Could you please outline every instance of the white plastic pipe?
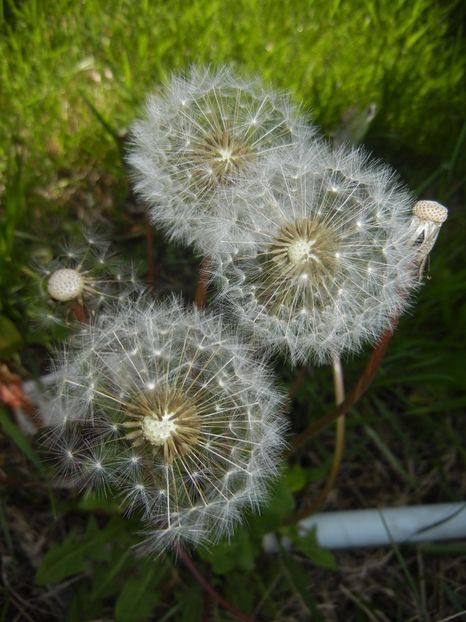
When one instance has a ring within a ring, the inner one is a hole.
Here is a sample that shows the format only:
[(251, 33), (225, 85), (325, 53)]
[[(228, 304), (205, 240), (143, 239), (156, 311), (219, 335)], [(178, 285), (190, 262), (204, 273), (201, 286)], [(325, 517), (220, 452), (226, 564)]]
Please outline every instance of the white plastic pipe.
[[(321, 547), (331, 549), (357, 548), (416, 542), (466, 538), (466, 502), (429, 505), (409, 506), (393, 508), (373, 509), (320, 513), (299, 521), (299, 531), (303, 534), (316, 527), (317, 541)], [(278, 551), (278, 542), (275, 534), (267, 534), (264, 538), (264, 549), (268, 552)], [(284, 538), (282, 545), (288, 548), (291, 543)]]

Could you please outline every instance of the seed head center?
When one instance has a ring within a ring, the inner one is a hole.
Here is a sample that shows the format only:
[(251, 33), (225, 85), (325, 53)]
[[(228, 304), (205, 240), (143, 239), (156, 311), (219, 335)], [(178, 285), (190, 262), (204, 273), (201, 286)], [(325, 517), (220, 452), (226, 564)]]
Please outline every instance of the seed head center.
[[(202, 184), (206, 181), (204, 175), (206, 164), (210, 177), (210, 183), (214, 185), (229, 185), (231, 181), (231, 175), (239, 172), (246, 164), (255, 157), (255, 150), (247, 141), (235, 136), (230, 131), (226, 130), (201, 137), (191, 145), (188, 153), (191, 168), (193, 163), (201, 165), (200, 173)], [(197, 171), (194, 166), (194, 173)]]
[(166, 412), (160, 419), (156, 415), (152, 416), (147, 416), (143, 418), (141, 425), (142, 436), (154, 446), (162, 446), (176, 433), (177, 427), (173, 419), (174, 413)]
[(140, 396), (136, 396), (128, 411), (128, 418), (121, 425), (129, 431), (124, 437), (131, 442), (136, 451), (145, 452), (149, 447), (155, 455), (160, 453), (165, 464), (171, 464), (175, 458), (187, 454), (196, 447), (201, 427), (201, 419), (198, 413), (197, 399), (201, 397), (202, 393), (198, 393), (194, 399), (176, 387), (165, 385)]
[(288, 249), (288, 259), (291, 264), (296, 265), (300, 265), (308, 262), (312, 260), (318, 260), (318, 258), (314, 251), (315, 239), (307, 240), (309, 239), (300, 239), (290, 245)]
[(229, 149), (224, 149), (220, 148), (218, 152), (218, 159), (225, 162), (230, 161), (233, 157), (233, 152)]
[(340, 239), (337, 233), (325, 223), (320, 222), (317, 218), (300, 218), (281, 226), (272, 242), (263, 248), (260, 280), (256, 286), (255, 295), (267, 309), (269, 313), (285, 317), (296, 309), (311, 308), (327, 300), (332, 280), (335, 276)]
[(75, 269), (64, 268), (56, 270), (52, 273), (48, 281), (47, 286), (48, 293), (53, 299), (61, 302), (65, 302), (77, 299), (83, 292), (85, 283), (82, 275)]

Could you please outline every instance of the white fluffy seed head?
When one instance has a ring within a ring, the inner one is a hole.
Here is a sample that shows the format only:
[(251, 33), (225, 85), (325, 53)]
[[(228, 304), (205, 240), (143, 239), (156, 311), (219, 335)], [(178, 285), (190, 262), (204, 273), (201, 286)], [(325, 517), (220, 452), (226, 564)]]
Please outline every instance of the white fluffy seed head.
[(332, 149), (322, 142), (314, 142), (296, 152), (295, 158), (283, 159), (277, 153), (276, 172), (261, 197), (250, 204), (248, 230), (234, 237), (231, 231), (217, 242), (216, 249), (225, 249), (212, 257), (213, 271), (222, 300), (227, 302), (243, 329), (253, 334), (259, 347), (286, 353), (295, 362), (311, 359), (317, 363), (328, 362), (334, 356), (357, 350), (366, 342), (374, 342), (389, 324), (391, 318), (404, 309), (415, 282), (416, 251), (411, 240), (410, 226), (412, 205), (409, 195), (397, 185), (390, 170), (380, 165), (370, 165), (362, 150)]
[(439, 203), (434, 201), (424, 200), (418, 202), (414, 205), (413, 214), (421, 220), (430, 221), (441, 224), (448, 218), (448, 209)]
[(47, 290), (52, 299), (62, 302), (65, 302), (78, 299), (82, 294), (84, 289), (85, 283), (83, 276), (75, 269), (62, 268), (53, 272), (49, 278), (47, 284)]
[[(249, 199), (258, 186), (253, 183), (258, 177), (268, 177), (267, 159), (279, 147), (284, 155), (297, 141), (309, 138), (314, 132), (301, 118), (299, 111), (286, 96), (266, 89), (258, 79), (244, 79), (236, 76), (230, 68), (202, 69), (194, 67), (184, 76), (173, 76), (164, 88), (148, 99), (145, 117), (133, 125), (132, 142), (128, 159), (133, 170), (136, 191), (151, 205), (150, 212), (153, 223), (163, 228), (171, 237), (196, 246), (203, 246), (206, 230), (214, 236), (219, 229), (219, 216), (222, 212), (222, 195), (240, 189), (249, 188)], [(222, 222), (223, 229), (236, 226), (236, 220), (241, 218), (241, 211)]]
[(153, 551), (185, 543), (211, 542), (230, 532), (247, 507), (256, 507), (266, 495), (268, 482), (274, 477), (283, 443), (282, 397), (272, 385), (270, 372), (238, 338), (223, 329), (220, 318), (195, 310), (186, 312), (177, 300), (162, 305), (142, 300), (137, 304), (122, 304), (102, 314), (73, 340), (63, 354), (47, 415), (55, 422), (47, 435), (63, 477), (70, 471), (69, 459), (57, 447), (72, 447), (73, 481), (84, 488), (95, 488), (118, 498), (126, 512), (139, 510), (147, 522), (147, 548)]

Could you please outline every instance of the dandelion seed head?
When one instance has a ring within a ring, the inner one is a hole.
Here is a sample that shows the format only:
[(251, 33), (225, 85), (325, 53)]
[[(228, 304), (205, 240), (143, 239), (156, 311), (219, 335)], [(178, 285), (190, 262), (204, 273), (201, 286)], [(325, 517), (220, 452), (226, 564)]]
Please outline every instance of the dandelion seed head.
[(333, 356), (357, 350), (366, 342), (374, 342), (387, 326), (392, 316), (405, 308), (415, 283), (414, 272), (416, 253), (409, 233), (412, 205), (411, 197), (397, 183), (391, 171), (384, 166), (370, 163), (362, 150), (334, 149), (315, 139), (312, 144), (297, 150), (295, 158), (276, 162), (276, 171), (261, 199), (252, 201), (250, 211), (251, 228), (242, 240), (229, 231), (216, 248), (224, 247), (217, 260), (214, 252), (212, 273), (217, 283), (220, 297), (240, 320), (241, 327), (254, 336), (259, 348), (284, 352), (295, 362), (311, 359), (319, 363), (328, 362)]
[(173, 76), (161, 93), (148, 99), (145, 117), (133, 125), (132, 132), (132, 144), (128, 159), (133, 171), (136, 191), (149, 203), (152, 222), (160, 226), (173, 238), (200, 247), (207, 243), (204, 238), (214, 239), (220, 228), (241, 226), (242, 209), (224, 219), (223, 195), (248, 186), (248, 198), (254, 190), (261, 191), (255, 180), (268, 175), (268, 156), (278, 148), (284, 153), (288, 152), (299, 137), (306, 138), (312, 135), (314, 130), (305, 124), (298, 109), (282, 94), (271, 91), (264, 87), (258, 79), (244, 79), (237, 76), (228, 68), (213, 70), (193, 67), (185, 76)]
[[(92, 488), (118, 499), (126, 513), (139, 512), (147, 523), (146, 548), (156, 551), (177, 544), (215, 541), (231, 531), (247, 507), (255, 506), (266, 496), (267, 484), (277, 472), (278, 457), (283, 446), (284, 423), (281, 416), (283, 399), (274, 387), (268, 369), (239, 338), (224, 328), (220, 317), (196, 310), (186, 311), (177, 300), (162, 304), (141, 300), (138, 304), (120, 303), (95, 319), (63, 351), (50, 407), (54, 411), (49, 436), (62, 444), (65, 437), (72, 437), (74, 461), (77, 467), (73, 482), (85, 490)], [(94, 399), (90, 404), (87, 395), (90, 376), (94, 385)], [(251, 477), (251, 472), (263, 469), (263, 478)], [(165, 357), (154, 357), (154, 350), (166, 351)], [(63, 458), (54, 453), (62, 468)]]

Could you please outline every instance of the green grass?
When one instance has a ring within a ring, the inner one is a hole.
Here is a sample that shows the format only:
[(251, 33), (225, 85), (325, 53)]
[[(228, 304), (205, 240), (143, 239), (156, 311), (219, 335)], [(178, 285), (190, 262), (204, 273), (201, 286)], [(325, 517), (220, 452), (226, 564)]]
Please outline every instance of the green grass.
[[(174, 70), (181, 71), (192, 63), (231, 63), (241, 71), (262, 74), (272, 86), (290, 91), (329, 137), (339, 130), (342, 117), (353, 107), (361, 111), (375, 103), (377, 113), (363, 139), (368, 148), (397, 168), (414, 193), (443, 202), (452, 210), (431, 259), (430, 275), (411, 309), (402, 320), (372, 388), (350, 413), (343, 470), (328, 508), (339, 508), (457, 500), (464, 497), (466, 449), (463, 416), (466, 401), (462, 392), (466, 317), (464, 227), (466, 131), (465, 108), (466, 41), (460, 26), (466, 11), (461, 1), (407, 0), (199, 0), (25, 1), (0, 0), (0, 270), (0, 358), (21, 375), (35, 374), (46, 367), (49, 336), (27, 322), (34, 302), (31, 263), (36, 256), (51, 255), (62, 237), (93, 221), (114, 229), (116, 245), (124, 254), (144, 259), (142, 216), (133, 210), (123, 158), (125, 130), (138, 114), (146, 95)], [(213, 584), (238, 606), (264, 620), (340, 619), (353, 620), (436, 621), (466, 609), (465, 576), (460, 561), (464, 543), (382, 551), (337, 553), (338, 571), (323, 566), (320, 552), (272, 557), (260, 555), (260, 538), (265, 529), (277, 528), (293, 504), (290, 490), (298, 492), (311, 481), (317, 494), (330, 462), (334, 434), (330, 429), (304, 452), (277, 491), (270, 510), (241, 529), (231, 542), (203, 555), (202, 570), (213, 575)], [(11, 619), (31, 601), (35, 618), (78, 620), (101, 618), (133, 619), (130, 594), (137, 585), (142, 611), (155, 611), (155, 619), (189, 621), (202, 606), (202, 595), (188, 574), (174, 566), (161, 573), (143, 573), (128, 550), (134, 539), (124, 521), (118, 522), (110, 505), (75, 500), (60, 492), (53, 509), (46, 489), (7, 487), (0, 511), (0, 526), (12, 560), (7, 575), (16, 592), (4, 587), (5, 605), (0, 605), (0, 620)], [(156, 233), (157, 289), (163, 293), (176, 288), (191, 296), (198, 261), (187, 251), (169, 245)], [(297, 430), (326, 410), (332, 400), (329, 369), (312, 369), (296, 397), (292, 423)], [(9, 462), (0, 464), (0, 479), (30, 480), (35, 472), (8, 419), (0, 445)], [(35, 585), (31, 548), (24, 545), (18, 513), (43, 540), (39, 578)], [(346, 362), (347, 385), (355, 380), (364, 363), (363, 356)], [(80, 542), (93, 555), (73, 557), (75, 566), (63, 564), (60, 548), (70, 557)], [(53, 559), (62, 574), (48, 575), (47, 559)], [(226, 619), (212, 603), (208, 620)], [(280, 375), (287, 385), (295, 373), (285, 366)], [(119, 540), (109, 545), (114, 527)], [(76, 583), (65, 583), (77, 571)]]
[[(32, 173), (38, 162), (50, 175), (59, 165), (71, 176), (78, 170), (97, 162), (110, 164), (105, 157), (113, 146), (85, 102), (85, 96), (114, 128), (121, 129), (131, 122), (148, 89), (153, 88), (172, 70), (182, 70), (191, 63), (233, 63), (243, 70), (261, 73), (276, 86), (289, 90), (313, 112), (313, 117), (326, 131), (334, 129), (342, 114), (351, 106), (363, 107), (375, 102), (378, 112), (373, 130), (374, 141), (398, 152), (424, 154), (438, 165), (450, 157), (462, 125), (465, 96), (460, 87), (464, 76), (464, 43), (454, 21), (454, 3), (438, 3), (425, 0), (360, 0), (356, 2), (317, 0), (313, 2), (233, 0), (151, 2), (119, 0), (110, 3), (57, 1), (52, 4), (38, 0), (18, 4), (4, 0), (0, 69), (2, 80), (2, 104), (8, 107), (0, 122), (3, 135), (24, 151)], [(449, 137), (444, 134), (444, 111), (448, 110)]]

